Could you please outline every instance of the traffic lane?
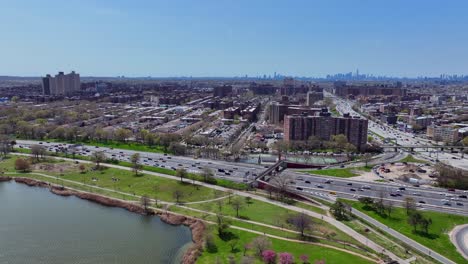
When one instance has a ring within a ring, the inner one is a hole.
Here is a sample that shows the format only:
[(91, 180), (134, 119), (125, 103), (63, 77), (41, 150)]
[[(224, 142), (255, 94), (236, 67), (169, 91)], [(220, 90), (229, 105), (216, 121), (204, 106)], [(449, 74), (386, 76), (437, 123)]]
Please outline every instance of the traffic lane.
[[(216, 177), (221, 178), (227, 178), (231, 180), (247, 182), (248, 179), (263, 171), (258, 169), (254, 170), (240, 166), (236, 165), (237, 166), (223, 166), (222, 164), (214, 163), (210, 161), (199, 161), (195, 160), (189, 161), (185, 159), (180, 159), (174, 156), (160, 154), (146, 153), (141, 159), (141, 163), (145, 165), (170, 169), (175, 170), (178, 168), (184, 168), (193, 173), (201, 173), (201, 171), (204, 167), (211, 168)], [(76, 154), (87, 156), (91, 156), (94, 151), (103, 151), (107, 158), (113, 158), (122, 161), (130, 162), (131, 156), (135, 152), (128, 151), (116, 150), (108, 148), (95, 148), (95, 150), (89, 149), (89, 147), (77, 148), (77, 150), (82, 151)], [(49, 152), (61, 152), (59, 148), (62, 147), (68, 147), (64, 144), (59, 145), (57, 144), (50, 144), (45, 146)], [(19, 146), (25, 148), (30, 148), (30, 145), (23, 144)], [(198, 169), (194, 169), (195, 166)]]
[(408, 191), (390, 187), (383, 189), (376, 190), (369, 186), (364, 185), (358, 186), (343, 186), (330, 183), (314, 183), (307, 181), (293, 181), (294, 183), (290, 182), (291, 185), (301, 189), (308, 188), (320, 189), (326, 191), (345, 193), (361, 196), (379, 197), (382, 195), (383, 198), (397, 200), (404, 202), (405, 197), (410, 197), (414, 199), (415, 203), (432, 205), (464, 210), (463, 209), (468, 210), (468, 201), (465, 199), (452, 200), (453, 197), (443, 197), (443, 198), (431, 196), (425, 197)]
[(342, 178), (322, 176), (317, 176), (308, 174), (304, 174), (296, 172), (292, 173), (287, 171), (285, 174), (295, 180), (300, 180), (309, 181), (317, 183), (324, 183), (331, 180), (334, 184), (343, 185), (349, 185), (349, 184), (360, 187), (366, 185), (377, 188), (379, 190), (384, 187), (386, 191), (389, 188), (397, 188), (404, 187), (407, 191), (411, 192), (420, 193), (430, 197), (434, 195), (434, 196), (445, 195), (468, 195), (468, 191), (458, 190), (453, 191), (449, 191), (446, 189), (434, 187), (427, 188), (421, 187), (415, 187), (411, 185), (402, 185), (391, 183), (365, 182)]
[[(375, 199), (380, 199), (379, 193), (371, 191), (365, 193), (359, 192), (352, 192), (350, 193), (345, 190), (327, 190), (313, 187), (309, 186), (303, 186), (299, 187), (295, 186), (290, 186), (290, 190), (299, 191), (305, 194), (310, 194), (314, 195), (318, 192), (329, 194), (329, 196), (349, 199), (356, 200), (360, 197), (369, 197)], [(416, 205), (419, 209), (428, 210), (453, 214), (468, 216), (468, 210), (461, 208), (449, 207), (438, 204), (432, 204), (428, 202), (420, 203), (416, 200)], [(394, 203), (394, 205), (404, 206), (405, 202), (403, 199), (399, 199), (399, 197), (391, 197), (385, 196), (381, 198), (385, 201), (390, 201)]]

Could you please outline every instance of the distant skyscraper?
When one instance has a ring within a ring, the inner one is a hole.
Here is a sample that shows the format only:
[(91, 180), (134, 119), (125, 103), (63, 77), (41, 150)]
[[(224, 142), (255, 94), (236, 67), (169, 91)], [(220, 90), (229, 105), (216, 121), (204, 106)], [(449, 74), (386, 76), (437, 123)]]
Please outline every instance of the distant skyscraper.
[(65, 74), (62, 72), (60, 72), (54, 77), (48, 74), (46, 77), (42, 78), (42, 86), (44, 95), (67, 95), (80, 90), (80, 76), (73, 71), (69, 74)]

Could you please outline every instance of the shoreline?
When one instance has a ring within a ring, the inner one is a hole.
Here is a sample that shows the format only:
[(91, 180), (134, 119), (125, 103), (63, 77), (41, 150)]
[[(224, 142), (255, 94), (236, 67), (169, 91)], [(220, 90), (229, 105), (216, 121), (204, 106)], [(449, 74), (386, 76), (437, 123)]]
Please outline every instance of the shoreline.
[(181, 262), (183, 264), (194, 264), (201, 253), (203, 249), (203, 237), (206, 226), (202, 221), (189, 217), (181, 215), (177, 215), (166, 211), (164, 212), (152, 209), (146, 210), (141, 206), (137, 204), (105, 196), (82, 191), (78, 191), (55, 185), (43, 181), (22, 177), (4, 177), (0, 176), (0, 182), (8, 182), (13, 180), (17, 183), (25, 184), (31, 187), (35, 187), (48, 188), (51, 193), (61, 196), (73, 196), (109, 207), (115, 207), (122, 208), (132, 213), (136, 213), (142, 215), (154, 215), (159, 217), (164, 223), (176, 226), (181, 225), (187, 226), (191, 230), (193, 243), (184, 253)]

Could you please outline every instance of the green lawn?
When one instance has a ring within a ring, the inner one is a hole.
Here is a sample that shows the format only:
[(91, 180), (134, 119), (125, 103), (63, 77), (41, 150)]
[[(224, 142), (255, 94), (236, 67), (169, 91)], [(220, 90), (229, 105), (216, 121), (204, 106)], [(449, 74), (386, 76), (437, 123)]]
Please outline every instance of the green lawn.
[(409, 155), (402, 159), (398, 161), (400, 162), (415, 163), (423, 163), (423, 164), (427, 163), (427, 161), (414, 158), (414, 156), (410, 155)]
[(359, 176), (361, 174), (358, 172), (367, 172), (371, 171), (371, 167), (355, 167), (353, 168), (347, 168), (329, 169), (315, 170), (301, 171), (311, 174), (321, 175), (328, 176), (344, 178)]
[[(296, 212), (268, 203), (252, 199), (249, 204), (245, 203), (243, 207), (239, 212), (239, 217), (246, 219), (274, 226), (283, 227), (293, 229), (293, 228), (284, 222), (286, 218), (291, 215), (296, 214)], [(358, 244), (355, 240), (326, 222), (320, 219), (313, 218), (314, 226), (312, 234), (315, 235), (322, 235), (324, 232), (331, 231), (336, 234), (335, 239), (346, 241), (351, 243)], [(212, 202), (188, 205), (189, 207), (212, 212), (219, 212), (217, 201)], [(228, 198), (225, 198), (221, 211), (223, 215), (236, 217), (236, 212), (229, 203)], [(242, 197), (234, 196), (230, 199), (238, 198), (242, 200), (246, 199)]]
[[(182, 191), (185, 194), (181, 201), (186, 202), (205, 200), (215, 198), (215, 191), (209, 188), (200, 186), (194, 186), (188, 183), (180, 183), (179, 181), (150, 175), (142, 174), (136, 176), (133, 172), (125, 170), (104, 167), (103, 169), (98, 171), (91, 168), (95, 165), (85, 164), (86, 168), (86, 173), (81, 173), (78, 168), (79, 165), (72, 162), (65, 161), (59, 162), (51, 158), (47, 162), (42, 162), (34, 165), (34, 172), (40, 172), (49, 175), (69, 180), (75, 181), (124, 192), (140, 195), (146, 195), (152, 198), (156, 198), (160, 200), (174, 202), (173, 191), (177, 189)], [(4, 168), (8, 171), (14, 171), (14, 162), (16, 158), (13, 157), (0, 162), (0, 168)], [(55, 166), (52, 169), (40, 168), (40, 166), (48, 164)], [(119, 178), (119, 181), (115, 182), (111, 178)], [(64, 169), (60, 173), (60, 167)], [(97, 181), (91, 179), (96, 177)]]
[[(303, 254), (309, 255), (310, 263), (314, 263), (316, 260), (325, 259), (327, 264), (358, 263), (374, 263), (368, 260), (347, 253), (319, 246), (281, 240), (270, 238), (272, 245), (271, 249), (277, 252), (288, 252), (294, 255), (296, 263), (300, 263), (299, 257)], [(243, 257), (243, 246), (251, 241), (259, 235), (244, 231), (233, 229), (232, 228), (228, 230), (230, 231), (233, 237), (238, 237), (237, 250), (231, 253), (231, 248), (228, 241), (221, 240), (217, 235), (213, 235), (215, 238), (215, 242), (217, 249), (215, 252), (209, 252), (205, 250), (197, 261), (197, 263), (206, 264), (210, 264), (219, 262), (222, 263), (229, 263), (227, 258), (231, 255), (238, 261)], [(247, 250), (247, 256), (254, 256), (255, 252), (252, 250)], [(255, 258), (255, 263), (263, 263), (259, 258)]]
[(432, 224), (429, 229), (429, 234), (425, 235), (420, 232), (416, 233), (413, 232), (413, 227), (407, 223), (407, 218), (405, 208), (394, 208), (390, 217), (383, 217), (375, 212), (365, 207), (362, 203), (355, 201), (345, 201), (349, 203), (355, 208), (367, 214), (377, 220), (403, 234), (420, 243), (449, 258), (457, 263), (466, 263), (466, 260), (457, 252), (455, 247), (451, 242), (448, 234), (455, 226), (468, 223), (468, 217), (456, 215), (433, 212), (426, 211), (422, 211), (423, 216), (432, 218)]

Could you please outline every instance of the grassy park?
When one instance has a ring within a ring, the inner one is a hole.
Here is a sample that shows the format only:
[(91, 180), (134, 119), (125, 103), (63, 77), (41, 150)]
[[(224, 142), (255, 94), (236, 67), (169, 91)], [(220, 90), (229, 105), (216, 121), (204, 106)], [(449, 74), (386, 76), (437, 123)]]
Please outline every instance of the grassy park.
[(358, 176), (360, 175), (360, 172), (369, 172), (371, 171), (371, 167), (355, 167), (351, 168), (341, 168), (331, 169), (313, 170), (303, 171), (310, 174), (329, 176), (343, 178), (348, 178)]
[[(373, 263), (373, 262), (351, 254), (319, 246), (302, 243), (293, 242), (272, 238), (268, 238), (271, 244), (269, 248), (277, 252), (286, 252), (291, 253), (294, 257), (295, 263), (301, 263), (299, 259), (301, 255), (307, 255), (311, 264), (318, 260), (325, 259), (327, 264), (356, 263)], [(233, 239), (228, 240), (224, 240), (214, 235), (214, 241), (217, 248), (211, 251), (205, 250), (196, 263), (208, 264), (215, 263), (219, 260), (223, 263), (229, 263), (225, 261), (231, 256), (237, 261), (242, 260), (244, 253), (244, 245), (251, 244), (253, 240), (261, 235), (231, 228), (229, 230), (232, 235)], [(254, 249), (248, 249), (246, 253), (247, 256), (253, 257), (254, 262), (247, 262), (250, 263), (264, 263), (260, 258), (256, 257)], [(236, 246), (233, 251), (231, 246), (234, 239)]]
[[(197, 186), (187, 183), (182, 183), (178, 181), (141, 173), (137, 177), (133, 172), (125, 170), (104, 167), (100, 170), (95, 170), (93, 164), (83, 164), (85, 167), (84, 173), (79, 170), (80, 165), (72, 162), (50, 159), (45, 162), (42, 162), (32, 165), (33, 171), (57, 177), (57, 179), (64, 179), (122, 192), (133, 194), (141, 196), (146, 195), (151, 198), (169, 202), (175, 202), (173, 195), (174, 190), (178, 190), (184, 194), (180, 201), (187, 202), (200, 201), (215, 198), (219, 193), (207, 187)], [(9, 158), (0, 163), (0, 167), (9, 172), (15, 172), (14, 166), (15, 158)], [(18, 175), (29, 177), (27, 173)]]
[[(235, 229), (235, 227), (248, 229), (254, 232), (270, 234), (287, 239), (298, 239), (298, 235), (287, 231), (250, 223), (241, 220), (246, 219), (276, 226), (280, 225), (278, 215), (285, 216), (294, 212), (272, 204), (242, 197), (245, 201), (245, 205), (240, 212), (239, 220), (235, 220), (236, 213), (228, 203), (228, 194), (205, 187), (192, 185), (188, 179), (184, 184), (179, 181), (141, 173), (137, 176), (131, 171), (112, 168), (103, 168), (99, 170), (94, 169), (94, 164), (87, 164), (50, 158), (46, 158), (31, 165), (29, 172), (15, 171), (15, 160), (19, 157), (12, 155), (0, 162), (0, 169), (9, 176), (19, 176), (37, 179), (81, 190), (89, 191), (116, 198), (131, 200), (140, 200), (134, 195), (146, 195), (152, 198), (156, 198), (162, 201), (174, 202), (173, 190), (180, 190), (185, 194), (181, 200), (182, 202), (207, 201), (196, 204), (186, 204), (194, 208), (214, 212), (218, 206), (217, 202), (208, 200), (222, 197), (226, 204), (222, 210), (223, 215), (233, 217), (230, 230), (235, 234), (237, 247), (243, 249), (243, 244), (247, 243), (259, 234)], [(311, 260), (323, 258), (329, 263), (341, 263), (345, 259), (353, 258), (360, 263), (369, 263), (364, 259), (339, 250), (325, 248), (321, 246), (301, 243), (271, 238), (272, 249), (279, 252), (289, 252), (294, 255), (297, 260), (301, 254), (308, 254)], [(243, 252), (236, 250), (231, 250), (233, 241), (213, 235), (217, 248), (217, 253), (205, 251), (197, 263), (214, 263), (219, 256), (223, 260), (227, 260), (228, 256), (233, 255), (237, 260), (242, 257)], [(330, 231), (334, 233), (334, 239), (355, 243), (353, 239), (330, 225), (318, 219), (314, 219), (314, 231), (312, 235), (320, 235), (320, 232)], [(169, 210), (213, 221), (214, 215), (206, 219), (206, 214), (190, 210), (177, 206), (171, 206)], [(337, 247), (342, 247), (338, 242), (319, 241)], [(348, 247), (346, 249), (356, 253), (364, 254), (362, 250)], [(253, 255), (253, 250), (249, 250), (247, 254)], [(231, 199), (240, 199), (240, 197), (232, 196)], [(258, 257), (254, 263), (261, 263)], [(98, 189), (94, 187), (101, 187), (106, 189)]]
[(455, 247), (451, 242), (448, 234), (455, 226), (468, 223), (468, 217), (450, 214), (426, 211), (421, 213), (426, 217), (431, 218), (432, 224), (429, 228), (428, 234), (421, 232), (414, 232), (412, 226), (408, 223), (405, 208), (394, 208), (390, 217), (385, 215), (383, 216), (365, 206), (364, 204), (356, 201), (345, 201), (355, 208), (365, 213), (384, 224), (435, 251), (449, 258), (457, 263), (463, 263), (466, 261), (457, 251)]

